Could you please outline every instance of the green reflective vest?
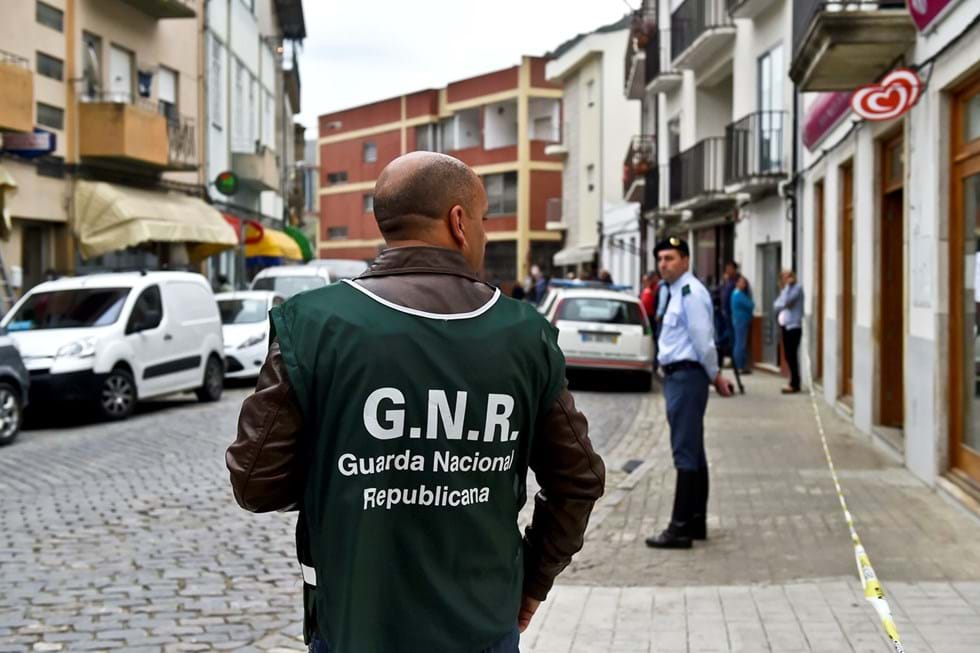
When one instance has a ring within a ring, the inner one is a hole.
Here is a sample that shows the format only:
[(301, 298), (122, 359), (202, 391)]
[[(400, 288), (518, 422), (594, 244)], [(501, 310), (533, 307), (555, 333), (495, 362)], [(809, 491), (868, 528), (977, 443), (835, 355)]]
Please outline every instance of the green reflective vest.
[(506, 635), (516, 624), (523, 579), (522, 539), (515, 520), (526, 499), (525, 479), (536, 418), (554, 402), (563, 385), (565, 371), (555, 329), (530, 305), (496, 294), (484, 307), (463, 315), (434, 315), (403, 308), (381, 299), (355, 283), (346, 282), (301, 294), (271, 311), (272, 326), (304, 416), (309, 467), (300, 518), (317, 580), (308, 594), (319, 632), (336, 653), (476, 653)]

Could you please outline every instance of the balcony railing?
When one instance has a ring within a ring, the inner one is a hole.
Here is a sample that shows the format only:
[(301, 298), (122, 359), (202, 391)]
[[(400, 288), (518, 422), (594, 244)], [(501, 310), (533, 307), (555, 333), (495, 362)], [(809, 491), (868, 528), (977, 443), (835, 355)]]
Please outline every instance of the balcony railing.
[(728, 12), (726, 0), (686, 0), (671, 14), (671, 51), (672, 59), (677, 59), (696, 43), (700, 37), (708, 32), (722, 28), (726, 28), (734, 32), (734, 27)]
[(885, 72), (914, 44), (917, 32), (904, 0), (886, 0), (879, 2), (847, 0), (829, 2), (825, 0), (793, 0), (793, 49), (789, 76), (805, 91), (849, 90), (861, 85), (874, 82)]
[(692, 147), (672, 157), (669, 163), (670, 185), (670, 202), (672, 206), (697, 200), (713, 195), (724, 193), (725, 138), (714, 137), (701, 140)]
[(627, 201), (639, 201), (643, 198), (638, 194), (638, 187), (633, 186), (641, 181), (645, 183), (647, 173), (651, 170), (655, 170), (657, 164), (655, 135), (638, 135), (633, 137), (624, 160), (623, 192)]
[(758, 180), (765, 184), (765, 178), (770, 178), (770, 184), (787, 173), (784, 150), (786, 119), (786, 111), (758, 111), (728, 125), (726, 131), (725, 185), (729, 185)]

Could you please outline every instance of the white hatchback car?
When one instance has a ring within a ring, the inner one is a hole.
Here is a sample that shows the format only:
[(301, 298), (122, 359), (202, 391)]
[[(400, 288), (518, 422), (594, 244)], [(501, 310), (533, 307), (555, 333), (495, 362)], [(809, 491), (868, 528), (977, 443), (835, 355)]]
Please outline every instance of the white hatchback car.
[(643, 389), (649, 389), (652, 383), (654, 348), (650, 323), (638, 298), (624, 292), (570, 284), (570, 287), (552, 287), (539, 309), (559, 331), (559, 345), (565, 355), (567, 369), (614, 370), (632, 373), (640, 377)]
[(257, 377), (268, 352), (268, 312), (276, 305), (283, 302), (282, 296), (268, 291), (245, 291), (217, 294), (216, 297), (223, 326), (226, 368), (225, 378), (250, 378)]
[(251, 290), (258, 290), (271, 291), (287, 299), (299, 293), (328, 285), (334, 280), (326, 267), (302, 265), (289, 265), (269, 267), (259, 272), (253, 280), (250, 287)]
[(183, 272), (138, 272), (101, 274), (55, 280), (33, 287), (0, 322), (18, 346), (30, 375), (32, 404), (52, 400), (78, 400), (93, 403), (105, 419), (124, 419), (133, 413), (137, 400), (177, 392), (194, 390), (202, 401), (217, 401), (222, 394), (224, 369), (221, 323), (213, 292), (203, 275)]
[(365, 262), (360, 260), (348, 259), (313, 259), (305, 265), (312, 267), (321, 267), (327, 269), (333, 281), (344, 279), (351, 279), (358, 276), (369, 269), (369, 265)]

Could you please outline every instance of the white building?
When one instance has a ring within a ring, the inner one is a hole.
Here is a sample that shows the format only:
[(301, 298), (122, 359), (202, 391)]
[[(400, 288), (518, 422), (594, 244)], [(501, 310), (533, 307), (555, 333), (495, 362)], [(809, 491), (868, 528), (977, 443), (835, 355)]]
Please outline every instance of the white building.
[(623, 97), (624, 48), (630, 20), (629, 16), (617, 22), (571, 39), (557, 48), (546, 68), (547, 79), (563, 85), (562, 143), (548, 146), (546, 153), (564, 155), (560, 223), (549, 225), (564, 230), (564, 248), (554, 256), (554, 265), (564, 273), (573, 272), (582, 277), (599, 272), (595, 267), (601, 239), (601, 266), (608, 269), (616, 282), (639, 287), (639, 249), (638, 204), (625, 202), (623, 198), (622, 155), (639, 125), (640, 107)]
[[(833, 15), (819, 10), (797, 30), (790, 72), (804, 90), (837, 92), (805, 95), (802, 168), (802, 268), (808, 292), (809, 350), (822, 397), (852, 419), (855, 426), (896, 454), (920, 478), (969, 502), (980, 496), (980, 385), (977, 374), (980, 351), (977, 335), (980, 207), (980, 0), (947, 0)], [(916, 71), (925, 85), (919, 102), (904, 116), (885, 122), (864, 122), (848, 110), (851, 91), (890, 72), (897, 61)], [(833, 22), (844, 18), (855, 30), (856, 40), (842, 42)]]
[[(284, 198), (294, 159), (293, 116), (299, 111), (299, 70), (294, 56), (293, 43), (306, 37), (301, 0), (207, 0), (205, 80), (207, 128), (206, 133), (207, 175), (210, 196), (240, 230), (244, 221), (252, 220), (282, 228), (285, 216)], [(215, 264), (214, 272), (224, 274), (235, 284), (243, 281), (241, 251), (224, 255)], [(240, 181), (239, 190), (230, 197), (219, 192), (212, 181), (224, 171), (234, 172)]]

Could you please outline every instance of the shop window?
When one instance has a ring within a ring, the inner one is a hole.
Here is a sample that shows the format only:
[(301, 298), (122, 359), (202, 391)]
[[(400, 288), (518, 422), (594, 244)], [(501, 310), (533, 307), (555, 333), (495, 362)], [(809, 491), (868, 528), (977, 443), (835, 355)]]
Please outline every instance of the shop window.
[(38, 102), (36, 106), (37, 112), (37, 124), (57, 130), (63, 130), (64, 126), (64, 110), (44, 103)]
[(63, 81), (63, 77), (64, 65), (62, 60), (38, 51), (36, 54), (36, 66), (38, 74), (59, 81)]
[(489, 175), (483, 177), (489, 203), (488, 215), (514, 215), (517, 211), (517, 172), (508, 172), (508, 173)]
[(38, 1), (36, 4), (36, 19), (37, 23), (46, 26), (59, 32), (63, 32), (64, 15), (62, 11), (43, 2)]

